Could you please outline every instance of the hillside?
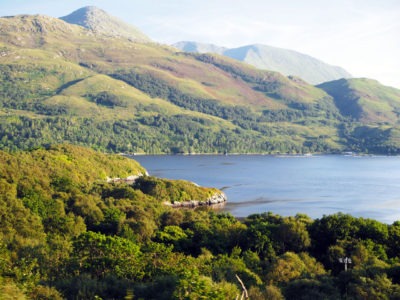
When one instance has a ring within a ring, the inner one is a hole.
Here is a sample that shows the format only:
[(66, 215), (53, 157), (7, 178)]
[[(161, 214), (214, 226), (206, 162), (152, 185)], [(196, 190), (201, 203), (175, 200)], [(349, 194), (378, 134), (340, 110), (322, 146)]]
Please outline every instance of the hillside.
[(318, 86), (333, 97), (337, 106), (343, 115), (349, 116), (364, 123), (385, 123), (394, 124), (398, 123), (398, 119), (400, 110), (400, 90), (394, 88), (381, 85), (378, 81), (364, 78), (360, 78), (358, 79), (345, 79), (324, 83)]
[[(240, 220), (227, 213), (219, 213), (207, 207), (199, 209), (174, 209), (161, 203), (169, 199), (175, 201), (186, 197), (200, 199), (217, 190), (208, 188), (201, 188), (189, 182), (162, 179), (145, 176), (139, 178), (133, 183), (106, 180), (110, 177), (144, 174), (144, 169), (133, 160), (119, 155), (107, 155), (85, 148), (64, 144), (35, 150), (12, 153), (0, 151), (0, 299), (7, 299), (186, 299), (238, 299), (243, 292), (241, 281), (248, 291), (249, 299), (328, 299), (361, 299), (368, 295), (373, 299), (396, 299), (400, 296), (399, 273), (399, 249), (400, 227), (398, 222), (389, 225), (374, 220), (354, 217), (340, 213), (314, 220), (303, 214), (285, 217), (270, 213), (254, 214)], [(346, 257), (352, 259), (346, 270), (337, 258)]]
[[(0, 151), (0, 299), (38, 299), (61, 299), (60, 294), (50, 282), (57, 283), (59, 290), (63, 291), (65, 299), (70, 299), (77, 286), (69, 280), (88, 274), (87, 263), (94, 266), (97, 274), (92, 279), (96, 280), (102, 278), (107, 272), (104, 264), (117, 266), (106, 258), (103, 263), (98, 260), (103, 253), (111, 251), (118, 264), (117, 278), (123, 282), (122, 274), (131, 269), (126, 275), (139, 283), (145, 271), (146, 260), (142, 255), (137, 256), (141, 243), (149, 242), (155, 234), (163, 213), (166, 221), (168, 214), (174, 214), (171, 208), (163, 203), (196, 199), (205, 201), (216, 194), (222, 194), (217, 189), (200, 187), (191, 182), (156, 178), (145, 176), (146, 170), (135, 161), (120, 155), (107, 155), (85, 148), (66, 144), (50, 146), (44, 149), (11, 153)], [(81, 248), (83, 256), (76, 273), (67, 270), (76, 263), (74, 251), (79, 249), (78, 243), (88, 250)], [(86, 251), (95, 256), (93, 261), (86, 261)], [(95, 298), (81, 294), (73, 298)], [(144, 268), (138, 272), (136, 263), (140, 263)], [(149, 260), (156, 253), (149, 249)], [(91, 288), (84, 293), (92, 293)], [(125, 289), (118, 293), (126, 293)]]
[(174, 44), (173, 46), (187, 52), (210, 53), (216, 53), (247, 63), (260, 69), (275, 71), (287, 76), (291, 75), (299, 77), (311, 84), (318, 84), (324, 82), (342, 78), (348, 78), (352, 76), (349, 73), (340, 67), (330, 65), (312, 57), (295, 51), (258, 44), (249, 45), (230, 49), (214, 45), (194, 42), (187, 42), (183, 41)]
[[(389, 152), (398, 152), (394, 137), (398, 131), (394, 121), (382, 129), (377, 119), (370, 119), (368, 123), (354, 123), (334, 98), (321, 88), (313, 86), (294, 76), (287, 77), (277, 72), (258, 69), (230, 58), (214, 54), (186, 53), (171, 47), (127, 38), (120, 34), (111, 35), (58, 19), (40, 15), (0, 18), (0, 129), (0, 148), (9, 150), (28, 149), (53, 143), (67, 142), (113, 152), (144, 153), (305, 153), (313, 152), (335, 153), (347, 150)], [(357, 141), (363, 139), (364, 130), (357, 130), (359, 125), (387, 131), (380, 135), (379, 147), (370, 145), (359, 147)], [(86, 20), (82, 12), (94, 12), (100, 22), (112, 17), (104, 16), (105, 12), (92, 8), (83, 8), (75, 20)]]
[(399, 117), (400, 107), (400, 90), (382, 85), (376, 80), (361, 78), (356, 79), (345, 79), (324, 83), (318, 86), (320, 88), (324, 90), (334, 98), (335, 103), (342, 115), (350, 118), (352, 122), (347, 124), (343, 134), (356, 149), (360, 149), (364, 152), (370, 151), (374, 153), (397, 153), (400, 143)]
[(57, 190), (56, 182), (60, 184), (67, 184), (85, 190), (90, 186), (96, 183), (106, 182), (110, 178), (126, 178), (130, 176), (142, 176), (146, 174), (146, 170), (133, 159), (129, 159), (116, 155), (105, 155), (86, 148), (66, 144), (50, 146), (45, 149), (40, 149), (12, 154), (4, 152), (0, 152), (1, 158), (1, 179), (16, 184), (18, 190), (22, 194), (22, 189), (29, 185), (38, 191), (45, 193), (49, 192), (53, 189)]
[[(4, 83), (1, 87), (1, 146), (9, 149), (28, 148), (47, 143), (67, 141), (113, 151), (157, 153), (196, 152), (294, 152), (327, 151), (340, 148), (336, 137), (336, 129), (327, 124), (320, 124), (321, 117), (335, 114), (336, 109), (331, 98), (324, 92), (296, 78), (287, 78), (278, 73), (258, 70), (226, 58), (177, 52), (172, 48), (149, 43), (140, 43), (120, 37), (110, 37), (60, 20), (42, 16), (17, 16), (0, 19), (2, 33), (0, 37), (2, 55), (0, 59), (1, 76)], [(315, 124), (304, 126), (301, 121), (306, 115), (315, 120)], [(290, 123), (287, 117), (299, 120), (296, 124)], [(294, 141), (290, 136), (293, 132), (298, 136)], [(320, 136), (325, 137), (317, 143), (313, 142)], [(282, 120), (281, 125), (276, 124), (276, 120)]]

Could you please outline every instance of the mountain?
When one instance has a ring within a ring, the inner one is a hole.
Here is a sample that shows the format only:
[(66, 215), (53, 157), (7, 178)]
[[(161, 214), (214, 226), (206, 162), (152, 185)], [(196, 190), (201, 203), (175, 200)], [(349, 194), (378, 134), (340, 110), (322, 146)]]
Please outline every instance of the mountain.
[[(302, 153), (314, 152), (334, 153), (346, 150), (367, 152), (392, 153), (400, 152), (400, 145), (396, 140), (398, 128), (395, 117), (390, 123), (383, 124), (379, 119), (355, 119), (344, 110), (336, 96), (329, 90), (311, 85), (296, 76), (285, 76), (277, 72), (258, 69), (228, 57), (214, 54), (186, 53), (172, 47), (116, 35), (112, 36), (54, 18), (39, 15), (31, 16), (23, 15), (0, 19), (0, 149), (14, 150), (41, 147), (50, 144), (67, 142), (113, 152), (148, 153)], [(369, 142), (365, 137), (371, 133), (381, 139)], [(378, 116), (380, 107), (372, 107)], [(344, 94), (350, 92), (343, 89)]]
[(215, 45), (206, 43), (202, 43), (190, 41), (182, 41), (171, 45), (174, 47), (186, 52), (207, 53), (214, 53), (222, 55), (224, 54), (224, 52), (228, 50), (228, 48)]
[(103, 34), (107, 36), (114, 37), (121, 37), (129, 39), (140, 42), (151, 42), (150, 38), (149, 38), (144, 34), (134, 27), (110, 15), (104, 11), (96, 7), (92, 6), (88, 6), (79, 9), (66, 16), (59, 18), (71, 24), (74, 24), (82, 26), (93, 31), (97, 34)]
[(341, 67), (332, 66), (312, 57), (295, 51), (258, 44), (244, 46), (230, 49), (210, 44), (204, 44), (200, 43), (183, 41), (175, 44), (173, 46), (186, 52), (215, 53), (227, 56), (240, 61), (245, 62), (258, 68), (280, 72), (284, 75), (292, 75), (297, 76), (312, 84), (317, 84), (342, 78), (348, 78), (352, 76)]

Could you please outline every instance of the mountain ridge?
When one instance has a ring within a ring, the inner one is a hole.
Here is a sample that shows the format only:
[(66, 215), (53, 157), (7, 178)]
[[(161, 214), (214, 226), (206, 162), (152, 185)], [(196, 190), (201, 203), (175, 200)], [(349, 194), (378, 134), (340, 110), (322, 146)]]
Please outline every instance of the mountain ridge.
[(211, 44), (181, 41), (172, 45), (180, 49), (189, 52), (195, 52), (204, 53), (211, 52), (230, 57), (237, 60), (247, 63), (261, 69), (265, 69), (279, 72), (287, 76), (292, 75), (297, 76), (312, 84), (318, 84), (325, 82), (342, 78), (348, 78), (353, 76), (341, 67), (330, 65), (309, 55), (292, 50), (269, 46), (261, 44), (254, 44), (232, 48), (226, 48)]

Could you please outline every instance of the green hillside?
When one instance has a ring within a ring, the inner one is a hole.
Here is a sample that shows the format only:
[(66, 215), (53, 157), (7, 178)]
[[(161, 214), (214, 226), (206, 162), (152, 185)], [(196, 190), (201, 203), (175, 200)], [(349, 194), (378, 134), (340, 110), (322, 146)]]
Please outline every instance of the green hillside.
[[(285, 217), (269, 213), (255, 214), (239, 220), (226, 213), (217, 213), (214, 209), (206, 207), (195, 209), (174, 209), (162, 202), (189, 199), (204, 199), (220, 191), (210, 188), (203, 188), (186, 181), (169, 180), (145, 176), (137, 178), (133, 183), (116, 179), (143, 174), (145, 170), (133, 160), (119, 155), (107, 155), (81, 147), (64, 144), (35, 150), (12, 153), (0, 151), (0, 299), (219, 299), (239, 299), (244, 292), (243, 285), (251, 299), (363, 299), (368, 295), (372, 299), (398, 299), (400, 295), (399, 252), (400, 222), (388, 225), (371, 219), (357, 218), (340, 213), (314, 220), (303, 214)], [(346, 271), (337, 258), (351, 258)]]
[(400, 90), (394, 88), (381, 85), (378, 81), (369, 79), (360, 78), (358, 79), (343, 79), (322, 84), (318, 86), (324, 90), (333, 97), (337, 106), (342, 114), (364, 123), (382, 123), (395, 124), (399, 122), (400, 102)]
[[(365, 131), (355, 132), (351, 115), (345, 113), (335, 95), (329, 95), (329, 91), (308, 84), (299, 78), (291, 76), (286, 77), (276, 72), (260, 70), (232, 59), (218, 55), (177, 52), (174, 48), (149, 42), (141, 43), (119, 34), (109, 35), (57, 19), (39, 15), (23, 16), (0, 18), (0, 148), (9, 150), (28, 149), (49, 144), (67, 142), (113, 152), (148, 153), (299, 153), (319, 152), (329, 153), (352, 149), (373, 152), (388, 152), (388, 140), (395, 141), (396, 133), (388, 126), (389, 133), (379, 134), (379, 148), (369, 145), (361, 147), (356, 146)], [(370, 101), (369, 115), (379, 115), (386, 104)], [(390, 152), (397, 152), (397, 143), (390, 142)], [(363, 126), (376, 126), (375, 120), (370, 119)], [(383, 118), (396, 118), (395, 114), (388, 112)], [(84, 14), (80, 14), (83, 23), (88, 17)], [(101, 18), (107, 18), (102, 11)]]
[(390, 87), (384, 86), (375, 80), (361, 78), (357, 79), (344, 79), (325, 83), (318, 86), (333, 97), (336, 105), (342, 114), (352, 120), (352, 122), (347, 122), (346, 129), (342, 132), (348, 141), (349, 147), (356, 151), (379, 153), (397, 153), (400, 146), (399, 116), (400, 108), (400, 90)]
[[(120, 261), (117, 268), (124, 273), (121, 268), (130, 269), (128, 277), (138, 282), (145, 272), (152, 277), (150, 269), (146, 271), (145, 263), (155, 252), (146, 259), (141, 255), (135, 258), (136, 262), (142, 264), (141, 270), (136, 269), (134, 261), (123, 259), (122, 249), (132, 259), (139, 250), (139, 244), (145, 245), (155, 233), (162, 214), (171, 214), (175, 212), (164, 203), (190, 200), (205, 201), (222, 193), (216, 189), (201, 187), (183, 180), (176, 181), (145, 176), (146, 170), (134, 160), (118, 155), (106, 155), (86, 148), (64, 144), (26, 152), (8, 153), (0, 150), (0, 299), (60, 299), (60, 293), (43, 282), (57, 282), (58, 287), (67, 299), (72, 299), (74, 283), (70, 282), (77, 273), (68, 269), (77, 263), (71, 250), (76, 246), (86, 238), (96, 238), (92, 246), (97, 247), (99, 251), (87, 249), (93, 255), (102, 255), (101, 252), (112, 250), (115, 259)], [(103, 263), (95, 259), (91, 263), (100, 272), (104, 272)], [(86, 266), (85, 250), (82, 254), (81, 272), (85, 273)], [(82, 290), (74, 298), (83, 299), (87, 297)]]

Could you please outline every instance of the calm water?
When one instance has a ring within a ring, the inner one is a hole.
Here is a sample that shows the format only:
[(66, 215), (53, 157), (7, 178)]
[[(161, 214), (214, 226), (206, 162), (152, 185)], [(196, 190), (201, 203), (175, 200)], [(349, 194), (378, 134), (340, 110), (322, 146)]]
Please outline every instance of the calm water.
[(390, 157), (372, 156), (365, 157), (343, 156), (281, 157), (255, 155), (245, 156), (135, 156), (135, 159), (141, 163), (151, 175), (173, 179), (183, 179), (195, 182), (200, 185), (215, 187), (223, 190), (229, 199), (224, 209), (236, 216), (246, 216), (250, 214), (270, 211), (285, 216), (294, 215), (298, 213), (304, 213), (313, 218), (319, 218), (325, 215), (341, 212), (348, 213), (358, 217), (373, 218), (382, 222), (391, 223), (396, 220), (400, 220), (400, 157)]

